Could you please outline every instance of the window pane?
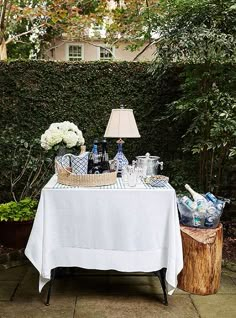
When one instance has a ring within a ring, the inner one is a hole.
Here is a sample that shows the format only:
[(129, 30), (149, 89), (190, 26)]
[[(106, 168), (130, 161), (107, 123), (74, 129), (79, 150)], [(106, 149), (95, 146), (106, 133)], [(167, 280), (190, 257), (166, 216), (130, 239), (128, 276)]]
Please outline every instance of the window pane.
[(106, 50), (105, 48), (101, 47), (100, 48), (100, 60), (111, 60), (113, 58), (113, 54), (112, 53), (108, 51), (109, 50), (112, 51), (113, 53), (113, 50), (112, 47), (107, 47), (107, 48), (108, 50)]
[(70, 61), (77, 61), (82, 60), (82, 47), (79, 45), (70, 45), (69, 48), (68, 57)]

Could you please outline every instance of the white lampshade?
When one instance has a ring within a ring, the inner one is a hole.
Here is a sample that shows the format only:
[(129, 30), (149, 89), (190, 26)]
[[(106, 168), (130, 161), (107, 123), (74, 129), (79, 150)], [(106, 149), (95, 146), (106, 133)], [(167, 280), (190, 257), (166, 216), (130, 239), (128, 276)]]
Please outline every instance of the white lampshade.
[(120, 108), (122, 109), (112, 109), (112, 110), (108, 124), (105, 132), (104, 137), (117, 138), (139, 138), (140, 136), (134, 116), (133, 111), (132, 109), (126, 109)]

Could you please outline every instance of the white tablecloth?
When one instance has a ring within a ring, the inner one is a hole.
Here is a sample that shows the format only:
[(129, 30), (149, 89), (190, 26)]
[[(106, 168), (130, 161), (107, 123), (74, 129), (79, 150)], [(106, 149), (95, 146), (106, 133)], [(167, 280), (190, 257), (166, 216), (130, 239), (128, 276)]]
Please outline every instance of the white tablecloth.
[(177, 276), (183, 266), (182, 248), (175, 193), (174, 189), (169, 185), (164, 188), (149, 188), (142, 184), (134, 188), (125, 188), (120, 178), (115, 185), (110, 187), (90, 188), (81, 188), (62, 186), (57, 183), (57, 179), (54, 175), (47, 185), (43, 188), (38, 208), (32, 230), (25, 252), (26, 255), (40, 273), (39, 291), (50, 279), (51, 268), (60, 267), (78, 267), (90, 269), (108, 270), (113, 269), (126, 272), (149, 272), (156, 271), (164, 267), (167, 267), (166, 278), (169, 295), (177, 285)]

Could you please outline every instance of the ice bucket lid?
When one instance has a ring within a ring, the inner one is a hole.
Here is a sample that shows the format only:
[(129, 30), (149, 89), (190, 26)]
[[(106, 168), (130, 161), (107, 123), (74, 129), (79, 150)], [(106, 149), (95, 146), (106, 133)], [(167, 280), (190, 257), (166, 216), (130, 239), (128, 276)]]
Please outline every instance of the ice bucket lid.
[(144, 160), (148, 160), (155, 161), (160, 159), (160, 157), (156, 156), (151, 156), (150, 153), (146, 153), (146, 155), (140, 156), (136, 156), (137, 161), (139, 159)]

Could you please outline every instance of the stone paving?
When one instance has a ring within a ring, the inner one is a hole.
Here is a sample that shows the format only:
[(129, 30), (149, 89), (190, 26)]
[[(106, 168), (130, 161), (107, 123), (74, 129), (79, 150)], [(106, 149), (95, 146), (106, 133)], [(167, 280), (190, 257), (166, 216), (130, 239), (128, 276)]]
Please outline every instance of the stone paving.
[(0, 318), (94, 318), (167, 318), (171, 317), (176, 318), (236, 318), (236, 273), (225, 269), (222, 270), (222, 280), (220, 289), (216, 295), (204, 296), (191, 295), (182, 291), (177, 289), (173, 295), (168, 297), (169, 303), (168, 308), (161, 303), (162, 297), (160, 284), (157, 278), (151, 275), (147, 276), (136, 275), (136, 276), (125, 275), (114, 271), (102, 271), (80, 270), (76, 275), (70, 276), (58, 277), (55, 281), (53, 286), (50, 306), (45, 306), (44, 303), (47, 290), (47, 286), (45, 286), (41, 294), (38, 293), (38, 274), (32, 265), (26, 265), (4, 270), (0, 270)]

